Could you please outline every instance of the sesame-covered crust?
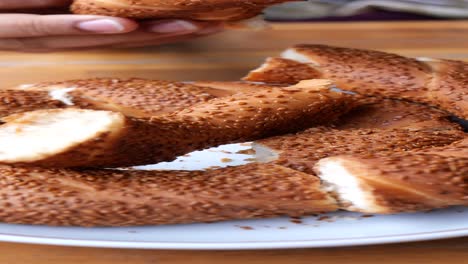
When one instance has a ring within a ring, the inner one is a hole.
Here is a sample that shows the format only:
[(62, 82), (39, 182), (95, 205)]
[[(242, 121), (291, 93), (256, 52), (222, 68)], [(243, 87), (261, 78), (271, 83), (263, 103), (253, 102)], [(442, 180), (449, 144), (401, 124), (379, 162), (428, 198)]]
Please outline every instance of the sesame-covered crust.
[[(24, 85), (0, 91), (0, 114), (4, 115), (33, 110), (70, 107), (88, 109), (107, 110), (121, 112), (128, 116), (141, 117), (148, 117), (177, 111), (198, 103), (203, 103), (218, 97), (228, 96), (242, 90), (243, 86), (237, 91), (233, 83), (230, 90), (224, 90), (208, 87), (202, 87), (187, 83), (132, 78), (130, 79), (98, 78), (96, 79), (74, 80), (59, 82), (46, 82), (29, 85)], [(67, 105), (51, 96), (54, 91), (66, 90), (65, 96), (69, 98), (71, 104)]]
[(398, 97), (405, 93), (420, 98), (425, 90), (432, 70), (423, 62), (394, 54), (376, 51), (334, 47), (322, 45), (297, 45), (293, 49), (298, 53), (306, 57), (314, 64), (316, 69), (320, 70), (323, 74), (334, 78), (338, 87), (367, 94), (379, 95), (383, 94), (387, 96)]
[(389, 153), (430, 148), (438, 146), (444, 146), (463, 139), (466, 135), (458, 124), (449, 121), (448, 113), (421, 104), (389, 99), (384, 99), (376, 102), (360, 105), (338, 119), (333, 126), (311, 128), (295, 134), (279, 136), (256, 141), (253, 148), (268, 149), (278, 154), (278, 159), (272, 162), (308, 173), (313, 173), (313, 167), (318, 160), (335, 155), (385, 155)]
[(264, 8), (277, 3), (287, 2), (293, 0), (75, 0), (71, 8), (74, 13), (81, 14), (88, 14), (114, 16), (141, 19), (158, 19), (175, 18), (201, 20), (216, 21), (236, 21), (251, 18), (261, 13)]
[[(318, 45), (309, 45), (305, 44), (295, 46), (284, 53), (285, 58), (295, 60), (294, 56), (300, 56), (295, 66), (291, 63), (286, 67), (277, 62), (285, 59), (270, 59), (258, 69), (250, 73), (244, 80), (251, 81), (267, 81), (273, 83), (294, 83), (297, 79), (306, 78), (325, 78), (333, 80), (338, 87), (365, 95), (373, 95), (397, 99), (403, 99), (428, 104), (447, 111), (462, 118), (468, 119), (468, 64), (464, 62), (451, 60), (421, 59), (415, 59), (378, 51), (365, 50)], [(303, 70), (305, 65), (316, 70), (309, 75), (310, 69)], [(275, 72), (288, 72), (281, 74), (275, 74)], [(318, 77), (317, 72), (321, 73)]]
[(317, 161), (327, 157), (339, 155), (387, 155), (396, 152), (402, 152), (428, 148), (436, 146), (443, 146), (464, 138), (465, 134), (460, 130), (455, 127), (450, 127), (443, 128), (423, 128), (418, 130), (401, 128), (384, 130), (380, 129), (350, 129), (342, 130), (325, 127), (312, 128), (305, 131), (292, 135), (275, 137), (256, 141), (253, 148), (267, 148), (277, 153), (279, 157), (271, 163), (288, 167), (303, 172), (314, 174), (314, 167)]
[(434, 154), (453, 157), (468, 157), (468, 134), (464, 134), (467, 135), (463, 139), (446, 146), (436, 147), (420, 151), (421, 153)]
[[(121, 116), (125, 121), (117, 120), (115, 126), (102, 128), (97, 136), (93, 135), (86, 139), (78, 142), (70, 140), (64, 151), (62, 147), (57, 153), (37, 153), (36, 159), (30, 159), (26, 162), (21, 161), (21, 165), (64, 167), (115, 167), (152, 164), (163, 161), (169, 161), (189, 152), (223, 144), (249, 141), (280, 134), (297, 131), (315, 125), (329, 123), (354, 107), (356, 103), (355, 96), (329, 90), (331, 82), (318, 80), (303, 83), (300, 87), (262, 89), (248, 93), (238, 93), (228, 97), (219, 98), (167, 115), (155, 116), (149, 119), (143, 119)], [(8, 123), (23, 118), (34, 121), (37, 126), (44, 125), (41, 120), (66, 111), (80, 119), (81, 110), (67, 109), (29, 112), (5, 119)], [(15, 160), (0, 160), (0, 163), (17, 164)]]
[[(0, 220), (8, 223), (39, 224), (66, 226), (119, 226), (171, 224), (271, 217), (281, 215), (298, 216), (337, 209), (382, 214), (427, 210), (455, 205), (468, 205), (468, 138), (457, 125), (448, 120), (449, 112), (467, 119), (467, 63), (448, 60), (411, 59), (381, 52), (339, 48), (316, 45), (298, 45), (292, 50), (310, 63), (282, 58), (271, 59), (259, 69), (251, 73), (246, 80), (267, 83), (231, 82), (202, 82), (182, 83), (144, 80), (94, 79), (27, 85), (0, 91), (0, 114), (4, 129), (13, 123), (18, 129), (13, 133), (22, 133), (20, 122), (41, 126), (49, 126), (48, 121), (66, 112), (68, 117), (81, 118), (81, 113), (107, 115), (111, 125), (100, 126), (84, 140), (76, 141), (71, 136), (68, 144), (54, 152), (37, 152), (35, 158), (27, 161), (1, 160), (0, 170)], [(253, 148), (273, 154), (265, 162), (221, 169), (201, 171), (153, 171), (90, 169), (84, 167), (121, 167), (169, 161), (189, 152), (228, 143), (257, 140)], [(339, 188), (329, 189), (330, 178), (340, 182), (340, 186), (348, 184), (339, 177), (344, 170), (357, 182), (357, 191), (365, 194), (369, 207), (360, 207), (345, 199)], [(367, 96), (354, 95), (330, 90), (332, 83), (326, 80), (301, 80), (320, 77), (332, 78), (340, 88)], [(81, 1), (74, 5), (102, 11), (100, 4), (119, 1)], [(336, 166), (343, 169), (325, 180), (324, 173), (331, 173)], [(281, 84), (298, 84), (284, 89)], [(429, 104), (441, 110), (413, 102)], [(405, 99), (412, 102), (381, 98)], [(307, 129), (295, 134), (283, 134)], [(175, 4), (169, 1), (160, 6)]]
[(204, 171), (133, 171), (111, 170), (75, 170), (44, 168), (25, 168), (6, 166), (0, 166), (0, 218), (1, 222), (28, 224), (39, 224), (59, 226), (126, 226), (172, 224), (270, 217), (284, 215), (297, 216), (324, 211), (333, 211), (337, 209), (336, 202), (325, 192), (321, 191), (319, 178), (279, 166), (267, 164), (251, 164), (246, 166)]
[(48, 92), (42, 91), (30, 91), (12, 90), (8, 90), (2, 89), (0, 92), (0, 118), (3, 117), (14, 114), (42, 109), (49, 109), (64, 108), (68, 106), (62, 102), (58, 100), (51, 98)]
[(428, 100), (425, 100), (426, 103), (430, 103), (442, 109), (446, 109), (459, 116), (468, 120), (468, 63), (459, 61), (449, 60), (435, 60), (431, 61), (427, 61), (433, 72), (431, 84), (429, 85)]
[(360, 187), (363, 192), (368, 193), (378, 207), (360, 210), (367, 213), (394, 213), (427, 210), (458, 205), (468, 205), (468, 148), (458, 148), (457, 154), (444, 152), (442, 147), (436, 152), (432, 151), (397, 153), (390, 153), (386, 155), (362, 157), (342, 156), (333, 157), (321, 160), (316, 166), (316, 170), (319, 176), (325, 173), (323, 169), (328, 163), (335, 163), (344, 168), (360, 182)]
[(459, 128), (459, 125), (450, 121), (450, 114), (444, 111), (424, 105), (400, 100), (387, 99), (383, 99), (376, 102), (361, 105), (341, 117), (335, 124), (335, 128), (342, 129), (358, 129), (362, 128), (381, 129), (393, 129), (402, 128), (415, 130), (425, 128)]
[(207, 87), (220, 90), (225, 90), (231, 92), (249, 92), (254, 91), (260, 89), (271, 88), (276, 86), (279, 87), (284, 87), (284, 85), (266, 84), (259, 82), (254, 82), (234, 81), (196, 81), (190, 83), (193, 85), (203, 87)]
[(320, 78), (323, 76), (322, 72), (307, 64), (288, 59), (280, 58), (267, 58), (266, 62), (256, 70), (250, 72), (244, 79), (248, 81), (262, 82), (270, 84), (294, 84), (307, 79)]

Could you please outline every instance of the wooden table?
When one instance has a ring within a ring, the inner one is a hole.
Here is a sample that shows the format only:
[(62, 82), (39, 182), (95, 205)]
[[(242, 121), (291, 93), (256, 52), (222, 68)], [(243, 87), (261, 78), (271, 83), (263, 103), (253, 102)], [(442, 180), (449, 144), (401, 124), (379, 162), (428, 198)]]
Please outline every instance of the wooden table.
[(0, 53), (0, 86), (39, 81), (75, 78), (111, 76), (120, 77), (139, 77), (182, 80), (204, 79), (209, 80), (237, 80), (247, 72), (256, 67), (268, 56), (277, 55), (288, 46), (299, 43), (317, 43), (362, 48), (376, 49), (398, 53), (410, 56), (421, 56), (464, 59), (468, 59), (468, 21), (453, 22), (349, 23), (300, 24), (292, 23), (275, 25), (273, 30), (257, 32), (245, 31), (232, 31), (195, 41), (162, 47), (133, 50), (104, 50), (37, 55), (16, 53)]
[[(264, 57), (277, 54), (286, 47), (295, 43), (317, 43), (384, 50), (411, 56), (422, 56), (461, 59), (468, 59), (468, 21), (456, 22), (426, 22), (372, 23), (277, 24), (272, 31), (256, 32), (242, 31), (225, 33), (193, 42), (161, 47), (135, 50), (103, 50), (87, 52), (72, 52), (52, 54), (38, 54), (0, 53), (0, 74), (1, 86), (38, 81), (101, 76), (128, 77), (142, 77), (181, 80), (207, 79), (212, 80), (235, 80), (262, 62)], [(27, 245), (0, 243), (0, 263), (44, 263), (51, 264), (74, 263), (88, 264), (151, 263), (358, 263), (468, 263), (468, 238), (405, 244), (347, 248), (249, 251), (164, 251), (96, 249)]]

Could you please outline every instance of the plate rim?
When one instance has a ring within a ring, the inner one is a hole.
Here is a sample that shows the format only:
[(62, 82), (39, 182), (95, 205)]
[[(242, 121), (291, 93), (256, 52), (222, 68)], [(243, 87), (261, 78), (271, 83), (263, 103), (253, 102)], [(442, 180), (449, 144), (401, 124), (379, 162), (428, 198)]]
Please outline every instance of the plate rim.
[(361, 246), (423, 241), (463, 237), (468, 236), (468, 227), (462, 228), (428, 232), (409, 233), (393, 235), (375, 236), (344, 238), (308, 240), (274, 241), (265, 241), (257, 242), (253, 241), (247, 242), (162, 242), (136, 241), (99, 240), (83, 239), (72, 239), (53, 237), (32, 236), (24, 235), (15, 235), (0, 233), (0, 242), (6, 242), (45, 245), (104, 248), (141, 249), (180, 250), (249, 250), (272, 249), (316, 248)]

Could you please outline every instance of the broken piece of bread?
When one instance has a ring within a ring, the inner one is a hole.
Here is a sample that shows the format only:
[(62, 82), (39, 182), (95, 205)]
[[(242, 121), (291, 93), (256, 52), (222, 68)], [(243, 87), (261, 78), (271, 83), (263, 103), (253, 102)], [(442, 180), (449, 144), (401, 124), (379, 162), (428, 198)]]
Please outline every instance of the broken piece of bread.
[[(314, 125), (329, 123), (350, 110), (357, 104), (358, 97), (330, 90), (331, 82), (324, 80), (303, 81), (294, 87), (261, 89), (252, 92), (238, 93), (231, 96), (214, 99), (170, 114), (141, 119), (126, 116), (117, 112), (74, 109), (63, 109), (41, 110), (22, 113), (2, 118), (5, 123), (0, 128), (1, 140), (6, 144), (0, 148), (0, 163), (28, 166), (69, 167), (117, 167), (152, 164), (163, 161), (170, 161), (181, 155), (194, 151), (224, 144), (254, 140), (274, 135), (297, 131)], [(35, 143), (28, 147), (28, 141)], [(25, 150), (18, 153), (17, 148)], [(11, 148), (15, 145), (20, 147)]]
[(136, 19), (168, 19), (172, 18), (197, 20), (204, 21), (236, 21), (248, 19), (257, 16), (267, 7), (276, 4), (294, 0), (206, 0), (202, 1), (198, 0), (173, 0), (169, 1), (159, 0), (75, 0), (71, 9), (75, 13), (124, 17)]
[(468, 74), (468, 63), (460, 61), (451, 60), (420, 58), (409, 58), (385, 52), (318, 45), (311, 45), (306, 44), (295, 46), (285, 51), (280, 58), (274, 58), (267, 60), (265, 64), (250, 73), (244, 80), (277, 84), (293, 84), (302, 79), (319, 78), (331, 79), (339, 88), (359, 93), (363, 95), (372, 95), (396, 99), (403, 99), (423, 103), (440, 108), (461, 118), (468, 119)]

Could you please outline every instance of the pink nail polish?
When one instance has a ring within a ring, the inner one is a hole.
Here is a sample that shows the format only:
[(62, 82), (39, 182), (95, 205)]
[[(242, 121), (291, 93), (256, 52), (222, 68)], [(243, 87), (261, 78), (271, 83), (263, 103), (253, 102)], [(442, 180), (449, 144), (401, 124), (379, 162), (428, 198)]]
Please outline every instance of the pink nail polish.
[(98, 20), (93, 20), (81, 22), (77, 24), (76, 25), (77, 28), (83, 31), (91, 32), (96, 33), (121, 33), (125, 31), (125, 27), (121, 24), (114, 20), (110, 19), (96, 19)]

